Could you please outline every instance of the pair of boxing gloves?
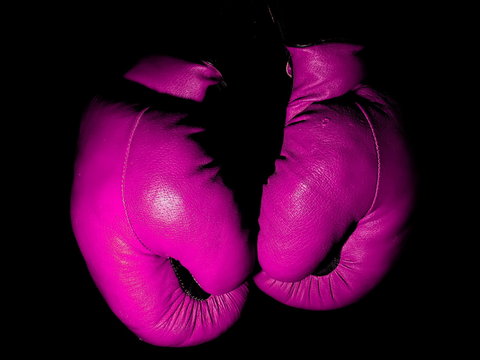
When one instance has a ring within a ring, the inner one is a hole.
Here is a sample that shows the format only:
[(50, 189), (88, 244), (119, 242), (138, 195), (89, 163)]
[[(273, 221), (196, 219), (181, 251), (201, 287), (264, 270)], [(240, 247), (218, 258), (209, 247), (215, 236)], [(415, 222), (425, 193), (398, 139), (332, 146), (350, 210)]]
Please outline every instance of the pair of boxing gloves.
[[(168, 107), (154, 100), (149, 103), (109, 101), (97, 97), (90, 105), (82, 122), (71, 204), (74, 233), (93, 279), (112, 310), (143, 341), (160, 346), (191, 346), (216, 338), (238, 319), (248, 294), (247, 279), (257, 258), (262, 269), (254, 278), (256, 285), (269, 296), (289, 306), (312, 310), (327, 310), (346, 306), (360, 299), (376, 285), (388, 271), (400, 249), (413, 201), (413, 179), (410, 159), (395, 113), (382, 95), (362, 84), (362, 65), (357, 55), (360, 46), (341, 43), (325, 43), (306, 47), (288, 47), (290, 58), (288, 72), (293, 78), (293, 87), (286, 112), (283, 146), (273, 174), (264, 187), (261, 203), (258, 240), (255, 244), (249, 243), (230, 189), (223, 184), (216, 167), (208, 165), (212, 160), (192, 137), (203, 129), (185, 124), (184, 119), (196, 112), (195, 104), (204, 102), (208, 88), (223, 81), (220, 72), (210, 63), (194, 63), (166, 56), (155, 56), (143, 59), (124, 75), (124, 80), (154, 98), (156, 94), (170, 99)], [(336, 247), (337, 256), (329, 256)]]

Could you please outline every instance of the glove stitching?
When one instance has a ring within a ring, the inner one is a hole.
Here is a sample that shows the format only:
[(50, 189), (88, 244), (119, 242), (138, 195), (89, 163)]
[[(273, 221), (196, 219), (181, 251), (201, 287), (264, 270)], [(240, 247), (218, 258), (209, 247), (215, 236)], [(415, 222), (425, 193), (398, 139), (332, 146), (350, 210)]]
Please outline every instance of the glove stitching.
[(145, 245), (135, 231), (132, 224), (127, 210), (125, 196), (125, 181), (128, 161), (130, 153), (131, 147), (135, 133), (137, 129), (141, 119), (146, 111), (149, 110), (149, 106), (140, 112), (137, 117), (134, 125), (129, 137), (125, 153), (124, 163), (123, 164), (121, 184), (121, 189), (122, 203), (127, 221), (128, 224), (138, 242), (146, 249), (150, 252), (154, 253), (150, 248)]
[(377, 175), (374, 198), (370, 207), (364, 216), (364, 217), (370, 213), (376, 203), (379, 191), (381, 171), (381, 161), (379, 145), (378, 141), (373, 124), (370, 118), (364, 108), (357, 102), (355, 103), (362, 113), (369, 125), (372, 135), (374, 141), (377, 159)]

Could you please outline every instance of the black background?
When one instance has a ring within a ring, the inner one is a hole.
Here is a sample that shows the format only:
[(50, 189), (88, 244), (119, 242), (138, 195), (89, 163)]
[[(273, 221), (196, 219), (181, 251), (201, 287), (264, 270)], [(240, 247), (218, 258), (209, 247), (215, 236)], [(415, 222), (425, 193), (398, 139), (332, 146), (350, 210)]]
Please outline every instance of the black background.
[[(70, 228), (69, 199), (79, 122), (84, 107), (103, 85), (123, 72), (142, 56), (156, 53), (208, 59), (221, 70), (234, 97), (230, 119), (217, 130), (229, 159), (226, 174), (242, 202), (243, 210), (255, 219), (261, 183), (268, 174), (281, 142), (282, 123), (290, 82), (284, 71), (286, 58), (277, 30), (261, 1), (219, 2), (205, 1), (143, 6), (131, 4), (112, 7), (79, 4), (61, 8), (44, 6), (31, 10), (30, 44), (22, 60), (37, 76), (27, 85), (35, 100), (24, 102), (37, 114), (24, 125), (42, 141), (32, 142), (34, 148), (22, 158), (39, 187), (40, 197), (32, 206), (34, 224), (23, 227), (21, 232), (40, 253), (38, 268), (29, 273), (27, 305), (36, 316), (28, 320), (30, 335), (16, 348), (21, 352), (27, 349), (42, 353), (60, 353), (66, 356), (79, 353), (166, 356), (217, 354), (227, 357), (232, 353), (247, 355), (263, 350), (273, 355), (289, 352), (321, 358), (351, 354), (380, 354), (388, 357), (401, 353), (409, 355), (454, 349), (452, 337), (456, 327), (449, 322), (456, 316), (456, 307), (446, 299), (453, 283), (451, 260), (445, 261), (446, 240), (458, 237), (458, 233), (442, 225), (443, 211), (453, 196), (445, 192), (437, 171), (442, 162), (444, 147), (436, 141), (443, 136), (440, 132), (451, 120), (447, 109), (439, 104), (439, 92), (447, 62), (442, 52), (452, 33), (443, 30), (449, 9), (433, 8), (419, 9), (411, 4), (386, 2), (381, 7), (340, 4), (327, 6), (321, 3), (310, 9), (298, 24), (298, 29), (352, 39), (366, 45), (367, 81), (399, 101), (418, 176), (418, 199), (404, 253), (385, 281), (361, 301), (347, 308), (326, 312), (308, 312), (284, 306), (265, 296), (253, 286), (242, 317), (227, 333), (212, 342), (191, 348), (177, 349), (160, 348), (141, 342), (111, 313), (89, 275)], [(299, 6), (299, 1), (291, 1), (292, 10)]]

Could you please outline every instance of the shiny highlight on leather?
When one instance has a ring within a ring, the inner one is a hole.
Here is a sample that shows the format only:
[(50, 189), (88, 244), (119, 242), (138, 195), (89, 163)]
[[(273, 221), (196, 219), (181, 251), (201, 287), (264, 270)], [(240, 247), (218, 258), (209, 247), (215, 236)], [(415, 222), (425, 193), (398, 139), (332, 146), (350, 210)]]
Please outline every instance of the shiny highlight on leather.
[[(157, 108), (138, 111), (134, 105), (110, 102), (97, 98), (91, 103), (84, 116), (82, 124), (72, 192), (71, 211), (73, 228), (79, 245), (93, 279), (112, 310), (126, 326), (146, 342), (162, 346), (191, 346), (214, 339), (230, 327), (238, 318), (247, 296), (248, 288), (245, 280), (252, 268), (253, 252), (248, 244), (246, 232), (241, 229), (239, 215), (230, 192), (217, 175), (218, 168), (202, 166), (212, 161), (189, 135), (203, 130), (178, 123), (189, 114), (163, 112)], [(141, 60), (124, 78), (161, 93), (200, 102), (204, 99), (208, 87), (221, 81), (220, 72), (209, 64), (195, 64), (169, 57), (158, 56)], [(191, 297), (181, 286), (170, 257), (185, 267), (204, 292), (202, 298)]]
[[(281, 157), (276, 163), (276, 170), (264, 188), (259, 222), (258, 257), (263, 271), (254, 277), (258, 287), (273, 298), (287, 305), (310, 310), (327, 310), (343, 307), (360, 299), (379, 283), (390, 268), (400, 250), (414, 199), (414, 180), (410, 159), (396, 115), (385, 97), (361, 83), (362, 67), (357, 54), (362, 48), (356, 45), (327, 43), (303, 48), (289, 47), (293, 87), (286, 115), (286, 123)], [(317, 277), (319, 265), (329, 253), (331, 247), (342, 245), (337, 266)], [(345, 240), (345, 235), (350, 229), (354, 230)]]

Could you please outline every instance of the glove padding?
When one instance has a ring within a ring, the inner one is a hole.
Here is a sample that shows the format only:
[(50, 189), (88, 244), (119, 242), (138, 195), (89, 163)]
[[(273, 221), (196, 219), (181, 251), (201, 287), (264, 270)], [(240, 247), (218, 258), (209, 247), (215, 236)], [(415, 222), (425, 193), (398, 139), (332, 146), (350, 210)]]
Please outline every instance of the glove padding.
[(357, 55), (360, 46), (338, 43), (329, 43), (306, 47), (288, 47), (291, 57), (291, 66), (289, 70), (293, 77), (293, 88), (286, 114), (286, 123), (281, 157), (276, 163), (276, 170), (264, 188), (259, 222), (258, 257), (263, 271), (255, 277), (256, 285), (267, 294), (285, 304), (303, 309), (324, 310), (339, 308), (357, 301), (379, 283), (391, 266), (400, 249), (413, 201), (413, 180), (411, 164), (396, 116), (389, 102), (374, 90), (361, 85), (362, 67)]
[(82, 123), (72, 196), (71, 209), (73, 228), (81, 250), (93, 278), (113, 312), (136, 334), (144, 341), (161, 346), (190, 346), (213, 339), (230, 327), (238, 318), (248, 292), (245, 280), (251, 269), (253, 253), (247, 242), (247, 233), (241, 227), (239, 215), (230, 192), (217, 175), (219, 169), (211, 165), (211, 160), (193, 139), (202, 129), (185, 125), (184, 121), (206, 96), (208, 87), (221, 82), (221, 74), (209, 63), (196, 64), (173, 58), (156, 56), (144, 59), (125, 75), (125, 81), (149, 94), (150, 100), (158, 97), (171, 99), (176, 105), (165, 110), (160, 101), (154, 106), (108, 101), (96, 98), (89, 106)]

